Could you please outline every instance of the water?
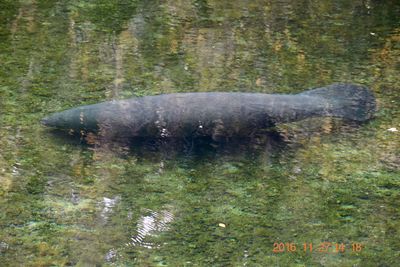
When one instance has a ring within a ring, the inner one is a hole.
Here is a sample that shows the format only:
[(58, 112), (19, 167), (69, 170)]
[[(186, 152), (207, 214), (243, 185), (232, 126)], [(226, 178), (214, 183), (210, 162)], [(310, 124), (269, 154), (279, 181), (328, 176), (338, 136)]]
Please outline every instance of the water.
[[(47, 1), (33, 0), (15, 1), (3, 0), (0, 5), (0, 261), (2, 266), (394, 266), (399, 259), (400, 165), (400, 115), (399, 111), (400, 89), (400, 6), (398, 1), (220, 1)], [(360, 125), (331, 118), (317, 119), (282, 125), (253, 141), (232, 140), (226, 143), (215, 143), (201, 140), (193, 144), (184, 140), (173, 142), (143, 141), (133, 144), (94, 142), (89, 146), (81, 140), (62, 137), (43, 128), (38, 120), (51, 113), (79, 105), (107, 100), (175, 92), (224, 91), (293, 93), (334, 82), (353, 82), (371, 87), (378, 100), (378, 112), (372, 121)], [(330, 242), (331, 246), (326, 252), (323, 242)]]

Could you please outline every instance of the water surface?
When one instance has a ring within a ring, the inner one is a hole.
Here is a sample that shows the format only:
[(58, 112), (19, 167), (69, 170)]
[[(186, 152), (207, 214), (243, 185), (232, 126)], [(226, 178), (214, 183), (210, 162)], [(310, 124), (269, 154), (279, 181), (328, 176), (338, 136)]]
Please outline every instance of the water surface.
[[(0, 261), (2, 266), (395, 266), (400, 256), (400, 136), (400, 102), (400, 6), (398, 1), (243, 1), (200, 0), (186, 1), (87, 1), (3, 0), (0, 4)], [(128, 145), (110, 142), (88, 142), (59, 136), (42, 127), (39, 122), (45, 115), (72, 107), (107, 100), (164, 93), (221, 91), (232, 92), (297, 93), (309, 88), (323, 86), (334, 82), (352, 82), (370, 87), (378, 99), (378, 110), (374, 119), (361, 125), (330, 118), (316, 118), (297, 123), (281, 125), (254, 140), (234, 140), (218, 143), (201, 140), (192, 144), (186, 140), (171, 142), (147, 140)], [(285, 250), (277, 254), (273, 251), (274, 243), (285, 243)], [(328, 251), (319, 250), (324, 241), (332, 244)], [(336, 252), (336, 243), (345, 247)]]

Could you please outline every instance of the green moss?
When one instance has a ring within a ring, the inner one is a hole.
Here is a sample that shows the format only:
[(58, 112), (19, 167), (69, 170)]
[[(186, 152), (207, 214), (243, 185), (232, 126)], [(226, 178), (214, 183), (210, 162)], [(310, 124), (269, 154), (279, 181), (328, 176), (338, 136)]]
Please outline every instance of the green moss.
[[(400, 128), (399, 32), (398, 23), (399, 4), (394, 1), (383, 3), (352, 1), (303, 2), (245, 1), (183, 1), (175, 2), (123, 1), (2, 1), (0, 11), (0, 259), (3, 266), (134, 266), (394, 266), (399, 258), (399, 203), (400, 145), (398, 132), (390, 132), (389, 128)], [(333, 119), (314, 119), (276, 127), (285, 142), (265, 148), (263, 144), (242, 144), (238, 147), (201, 145), (181, 152), (173, 146), (154, 151), (151, 146), (129, 146), (102, 141), (88, 147), (79, 139), (63, 138), (50, 134), (38, 121), (47, 114), (74, 106), (112, 99), (172, 92), (207, 91), (226, 91), (295, 93), (311, 87), (346, 81), (367, 85), (376, 93), (379, 108), (374, 119), (367, 123), (358, 125)], [(302, 243), (313, 243), (315, 248), (323, 241), (345, 243), (346, 251), (342, 254), (301, 251)], [(272, 252), (274, 242), (295, 242), (300, 251), (280, 253)], [(358, 254), (351, 250), (351, 243), (362, 243), (364, 247)], [(156, 230), (145, 233), (144, 220)], [(143, 237), (142, 243), (133, 241), (141, 229)], [(154, 248), (146, 248), (144, 242), (152, 243)]]

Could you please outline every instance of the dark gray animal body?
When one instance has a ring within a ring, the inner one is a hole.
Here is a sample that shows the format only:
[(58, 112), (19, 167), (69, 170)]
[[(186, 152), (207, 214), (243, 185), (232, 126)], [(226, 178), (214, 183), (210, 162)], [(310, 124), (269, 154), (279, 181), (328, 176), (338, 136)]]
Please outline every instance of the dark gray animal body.
[(315, 89), (292, 95), (278, 94), (244, 93), (220, 93), (216, 92), (202, 93), (179, 93), (140, 97), (123, 100), (105, 102), (97, 104), (78, 107), (54, 114), (42, 120), (43, 125), (81, 132), (99, 132), (109, 136), (124, 137), (132, 137), (136, 136), (149, 137), (214, 136), (248, 136), (260, 129), (271, 127), (278, 123), (296, 121), (315, 116), (331, 116), (360, 121), (369, 120), (375, 111), (375, 98), (370, 90), (361, 86), (349, 84), (334, 84), (329, 86)]

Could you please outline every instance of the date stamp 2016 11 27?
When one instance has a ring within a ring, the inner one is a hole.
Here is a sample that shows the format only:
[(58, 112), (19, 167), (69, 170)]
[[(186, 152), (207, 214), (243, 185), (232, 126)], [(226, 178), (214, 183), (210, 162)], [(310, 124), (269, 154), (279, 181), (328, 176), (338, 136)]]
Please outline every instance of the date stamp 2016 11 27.
[(361, 252), (363, 248), (364, 250), (364, 246), (360, 243), (355, 242), (350, 244), (341, 243), (337, 242), (321, 242), (317, 244), (313, 244), (312, 242), (305, 243), (298, 245), (294, 242), (286, 242), (288, 243), (280, 242), (275, 242), (273, 245), (272, 253), (298, 252), (307, 252), (311, 253), (315, 252), (320, 253), (344, 253), (347, 251), (356, 252), (354, 253)]

